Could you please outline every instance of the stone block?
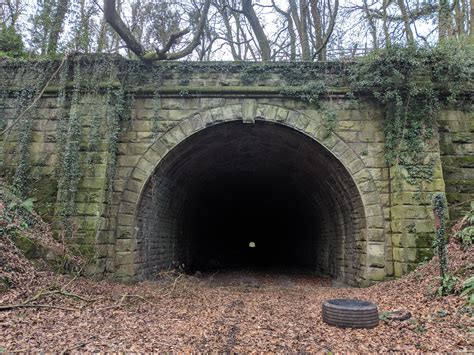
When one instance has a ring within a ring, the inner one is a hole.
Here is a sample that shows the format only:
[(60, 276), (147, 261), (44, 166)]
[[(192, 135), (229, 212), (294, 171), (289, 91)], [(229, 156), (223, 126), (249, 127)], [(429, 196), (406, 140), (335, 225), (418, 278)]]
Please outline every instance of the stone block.
[(136, 209), (135, 210), (136, 205), (132, 203), (123, 201), (119, 206), (119, 210), (117, 211), (121, 214), (126, 215), (132, 215), (132, 217), (135, 213)]
[(116, 244), (116, 252), (119, 253), (123, 252), (124, 253), (129, 252), (133, 252), (137, 250), (137, 243), (135, 239), (117, 239)]
[(285, 122), (287, 118), (289, 111), (286, 109), (279, 107), (278, 107), (275, 115), (274, 120), (278, 122)]
[(333, 134), (331, 134), (322, 139), (320, 143), (332, 152), (333, 148), (338, 144), (345, 144)]
[(255, 121), (257, 105), (257, 101), (254, 99), (243, 99), (241, 103), (241, 105), (242, 119), (244, 123), (254, 123)]
[(333, 154), (341, 160), (341, 156), (349, 149), (347, 145), (341, 141), (334, 146), (332, 150), (331, 150)]
[(358, 183), (358, 187), (361, 192), (364, 193), (370, 193), (376, 191), (377, 191), (374, 181), (372, 179), (362, 182)]
[(308, 123), (304, 129), (304, 132), (313, 137), (316, 137), (320, 124), (319, 120), (316, 120), (311, 118), (311, 119), (308, 120)]
[(368, 216), (370, 217), (366, 217), (367, 224), (367, 228), (372, 229), (378, 229), (383, 228), (384, 223), (383, 218), (382, 216)]
[(365, 206), (366, 205), (379, 204), (380, 202), (379, 194), (375, 191), (371, 191), (373, 192), (363, 193), (361, 196), (362, 200)]
[(367, 276), (366, 276), (369, 281), (383, 281), (385, 278), (385, 270), (384, 268), (372, 267), (368, 267), (367, 270)]
[(385, 230), (383, 229), (368, 229), (367, 232), (367, 240), (370, 242), (381, 242), (385, 241)]
[(137, 156), (127, 155), (121, 155), (117, 157), (117, 165), (120, 166), (131, 167), (135, 166), (140, 158), (140, 156), (136, 155)]
[(337, 131), (337, 135), (346, 143), (352, 143), (359, 142), (359, 138), (358, 137), (359, 133), (358, 132), (348, 131)]
[(125, 190), (121, 195), (121, 200), (124, 201), (133, 203), (137, 203), (138, 199), (139, 199), (139, 195), (138, 193), (133, 191)]
[(346, 167), (352, 175), (353, 175), (361, 171), (365, 168), (365, 166), (362, 160), (358, 157), (357, 158), (353, 160), (353, 161), (346, 165)]
[(402, 219), (400, 218), (409, 219), (433, 219), (433, 214), (432, 209), (428, 206), (406, 205), (396, 205), (391, 208), (391, 215), (392, 219)]
[[(187, 138), (183, 131), (182, 131), (180, 126), (179, 125), (173, 128), (163, 136), (163, 140), (166, 141), (166, 137), (170, 136), (169, 141), (171, 145), (171, 148), (172, 148), (186, 138)], [(165, 143), (166, 147), (170, 147), (170, 146)], [(172, 137), (173, 139), (170, 138)]]
[(143, 183), (144, 182), (148, 179), (149, 175), (144, 171), (138, 168), (134, 168), (130, 176), (131, 178), (141, 182)]
[(306, 116), (298, 113), (294, 111), (290, 111), (288, 115), (287, 120), (288, 125), (289, 125), (299, 130), (300, 130), (304, 131), (309, 122), (309, 118)]
[(102, 215), (104, 211), (104, 205), (101, 203), (76, 203), (76, 207), (77, 213), (78, 215), (93, 216), (97, 217)]
[(134, 278), (138, 269), (137, 264), (118, 264), (114, 269), (114, 277), (119, 278), (117, 279), (130, 278)]
[(374, 168), (384, 168), (388, 166), (386, 159), (382, 156), (370, 156), (366, 155), (368, 156), (363, 156), (361, 157), (367, 167)]
[(337, 123), (337, 130), (340, 131), (359, 131), (361, 128), (361, 123), (360, 121), (352, 120), (353, 121), (347, 120), (340, 120), (344, 117), (340, 117), (346, 112), (343, 111), (338, 114), (339, 119)]
[(143, 158), (141, 159), (140, 159), (136, 165), (137, 168), (143, 171), (149, 175), (150, 174), (154, 171), (155, 167), (155, 165)]
[(378, 203), (374, 205), (370, 205), (365, 207), (365, 211), (366, 217), (377, 216), (383, 216), (383, 211)]

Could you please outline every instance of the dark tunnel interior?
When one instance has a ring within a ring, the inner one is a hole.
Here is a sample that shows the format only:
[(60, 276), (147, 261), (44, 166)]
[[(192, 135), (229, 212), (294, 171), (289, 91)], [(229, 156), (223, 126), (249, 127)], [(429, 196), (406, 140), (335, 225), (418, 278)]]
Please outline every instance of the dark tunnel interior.
[[(310, 221), (317, 222), (317, 216), (310, 216), (311, 206), (304, 203), (298, 191), (286, 185), (284, 181), (277, 181), (260, 178), (258, 182), (247, 176), (211, 182), (212, 190), (198, 197), (186, 212), (189, 219), (185, 225), (194, 236), (191, 240), (192, 248), (195, 252), (194, 268), (205, 269), (210, 266), (219, 267), (251, 267), (262, 268), (301, 267), (310, 266), (313, 261), (303, 258), (301, 254), (302, 247), (293, 236), (313, 235), (318, 231)], [(311, 241), (306, 241), (307, 247), (314, 247)]]
[(349, 173), (327, 149), (305, 135), (291, 128), (258, 120), (254, 125), (237, 122), (225, 123), (206, 128), (183, 141), (164, 158), (147, 184), (142, 196), (136, 223), (137, 237), (140, 260), (140, 274), (142, 278), (150, 278), (160, 270), (181, 265), (188, 271), (220, 270), (224, 268), (267, 269), (300, 268), (343, 279), (351, 278), (357, 271), (355, 240), (363, 227), (363, 212), (358, 191)]

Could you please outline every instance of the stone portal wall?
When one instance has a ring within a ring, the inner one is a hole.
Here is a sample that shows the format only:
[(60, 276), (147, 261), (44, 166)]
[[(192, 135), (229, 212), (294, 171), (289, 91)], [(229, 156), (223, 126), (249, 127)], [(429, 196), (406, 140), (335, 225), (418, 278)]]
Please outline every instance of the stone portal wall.
[[(36, 207), (45, 219), (56, 223), (64, 209), (58, 191), (64, 166), (64, 155), (77, 153), (79, 165), (77, 192), (71, 194), (75, 211), (73, 236), (67, 241), (94, 259), (89, 272), (131, 280), (137, 277), (140, 253), (135, 230), (138, 205), (142, 199), (153, 198), (142, 193), (162, 158), (180, 143), (196, 132), (227, 121), (253, 122), (257, 119), (287, 126), (309, 136), (345, 167), (356, 184), (362, 206), (362, 231), (344, 245), (354, 245), (344, 255), (342, 263), (347, 263), (349, 257), (357, 262), (357, 275), (352, 282), (362, 285), (399, 276), (409, 271), (431, 254), (430, 244), (434, 233), (431, 199), (433, 193), (445, 191), (445, 179), (447, 183), (448, 202), (453, 203), (472, 198), (472, 115), (454, 111), (443, 111), (440, 138), (434, 137), (426, 154), (434, 160), (434, 180), (413, 187), (392, 170), (384, 158), (383, 110), (367, 96), (348, 100), (344, 66), (338, 63), (282, 63), (268, 64), (236, 63), (160, 63), (152, 67), (114, 57), (79, 57), (67, 61), (59, 75), (51, 81), (39, 99), (6, 136), (0, 138), (1, 177), (11, 183), (23, 177), (26, 193), (37, 198)], [(4, 128), (13, 123), (25, 107), (41, 90), (41, 78), (57, 69), (59, 62), (15, 63), (1, 62), (0, 76), (6, 79), (0, 85), (0, 127)], [(303, 94), (289, 90), (298, 78), (306, 81), (325, 82), (329, 89), (315, 102), (307, 102)], [(91, 65), (98, 62), (103, 70), (90, 71)], [(334, 129), (330, 130), (330, 117), (337, 117)], [(63, 231), (57, 223), (58, 235)]]
[(474, 200), (474, 114), (468, 111), (444, 110), (439, 121), (441, 159), (443, 166), (443, 174), (446, 186), (446, 195), (450, 208), (450, 216), (452, 220), (462, 217), (470, 207), (470, 202)]

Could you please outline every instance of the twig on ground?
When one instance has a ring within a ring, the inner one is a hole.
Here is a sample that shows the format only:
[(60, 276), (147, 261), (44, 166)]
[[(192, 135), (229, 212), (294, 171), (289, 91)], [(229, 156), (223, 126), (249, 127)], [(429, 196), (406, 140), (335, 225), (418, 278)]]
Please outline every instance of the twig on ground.
[(80, 348), (92, 342), (92, 341), (98, 336), (94, 335), (90, 337), (85, 341), (83, 341), (78, 343), (72, 347), (66, 349), (60, 352), (61, 355), (68, 353), (72, 351)]
[(119, 301), (114, 305), (108, 306), (98, 309), (97, 310), (97, 311), (101, 311), (115, 308), (119, 308), (122, 307), (123, 303), (125, 299), (128, 295), (126, 292), (125, 294), (123, 294)]
[(183, 275), (184, 274), (179, 274), (174, 280), (170, 291), (165, 294), (164, 296), (167, 296), (171, 295), (174, 291), (176, 287), (178, 281)]
[(67, 310), (78, 310), (75, 308), (70, 308), (58, 306), (42, 304), (33, 304), (32, 302), (36, 301), (44, 297), (52, 295), (62, 295), (68, 297), (74, 298), (88, 303), (93, 303), (102, 298), (90, 299), (86, 298), (79, 295), (61, 290), (46, 291), (46, 289), (43, 289), (32, 297), (21, 303), (16, 304), (4, 305), (0, 305), (0, 311), (4, 311), (13, 309), (18, 308), (32, 308), (36, 307), (41, 308), (53, 308)]
[(0, 311), (4, 311), (11, 310), (18, 308), (47, 308), (58, 309), (68, 311), (74, 311), (78, 310), (75, 308), (71, 308), (58, 306), (43, 304), (14, 304), (10, 305), (4, 305), (0, 306)]

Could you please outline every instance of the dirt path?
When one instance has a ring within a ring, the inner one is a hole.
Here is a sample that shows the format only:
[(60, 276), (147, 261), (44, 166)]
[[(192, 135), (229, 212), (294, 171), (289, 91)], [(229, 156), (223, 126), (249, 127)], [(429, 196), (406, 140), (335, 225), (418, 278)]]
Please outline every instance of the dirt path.
[[(466, 312), (463, 300), (458, 297), (432, 298), (414, 277), (398, 283), (390, 282), (366, 289), (332, 288), (330, 280), (301, 274), (219, 273), (197, 277), (182, 277), (164, 282), (147, 282), (134, 285), (122, 285), (104, 282), (97, 283), (82, 279), (75, 280), (68, 285), (68, 292), (82, 295), (86, 301), (59, 295), (45, 297), (41, 303), (70, 308), (74, 310), (21, 308), (0, 313), (0, 350), (49, 351), (230, 351), (240, 352), (259, 351), (297, 352), (304, 351), (332, 352), (339, 351), (465, 351), (473, 349), (469, 331), (470, 316)], [(371, 300), (378, 304), (380, 312), (403, 308), (414, 314), (410, 320), (402, 322), (381, 322), (377, 328), (369, 330), (339, 329), (325, 325), (321, 318), (321, 304), (325, 299), (345, 297)], [(24, 299), (23, 294), (0, 296), (0, 305), (16, 297)], [(64, 285), (68, 281), (54, 276), (57, 284)]]

